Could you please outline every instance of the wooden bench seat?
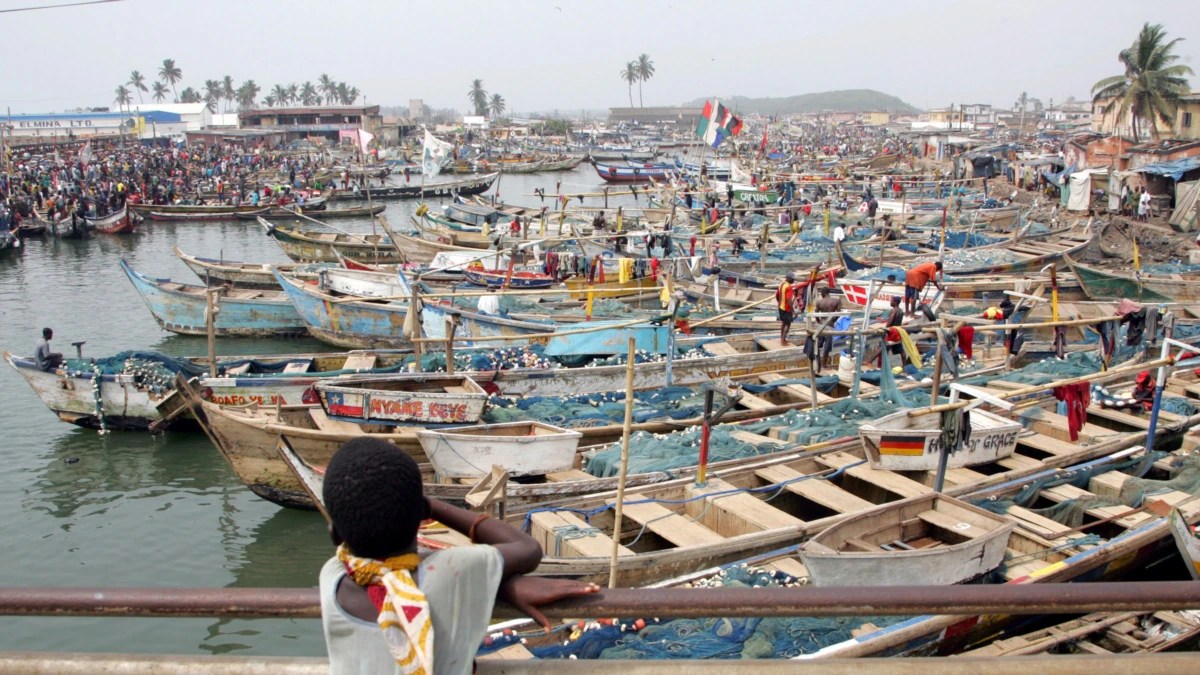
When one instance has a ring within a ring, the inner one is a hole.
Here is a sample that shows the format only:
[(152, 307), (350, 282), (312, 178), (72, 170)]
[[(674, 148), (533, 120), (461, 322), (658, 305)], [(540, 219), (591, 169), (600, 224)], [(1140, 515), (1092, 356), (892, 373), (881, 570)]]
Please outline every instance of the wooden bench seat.
[[(811, 501), (838, 513), (853, 513), (872, 508), (876, 505), (862, 499), (824, 479), (812, 478), (788, 483), (785, 487), (788, 491)], [(760, 469), (755, 472), (757, 476), (773, 484), (782, 483), (802, 476), (803, 474), (787, 466), (780, 465)]]
[[(892, 471), (874, 469), (866, 464), (860, 464), (846, 470), (846, 474), (876, 486), (901, 498), (913, 497), (933, 492), (932, 488), (919, 483)], [(860, 458), (841, 452), (818, 457), (816, 461), (831, 468), (842, 468), (860, 462)]]
[(719, 479), (710, 479), (705, 486), (687, 486), (688, 497), (707, 495), (703, 500), (696, 500), (688, 504), (689, 515), (700, 520), (703, 525), (720, 534), (729, 537), (777, 528), (804, 526), (803, 521), (745, 492), (734, 492), (712, 496), (711, 493), (722, 493), (734, 490), (732, 486)]
[(1013, 505), (1009, 509), (1007, 515), (1019, 520), (1020, 526), (1050, 540), (1056, 539), (1070, 532), (1071, 528), (1051, 519), (1032, 512), (1022, 507)]
[[(603, 532), (593, 530), (588, 523), (572, 513), (563, 511), (534, 512), (531, 516), (531, 535), (540, 544), (547, 555), (557, 557), (600, 557), (607, 558), (612, 555), (613, 539)], [(621, 545), (618, 549), (618, 556), (633, 556), (633, 551)], [(574, 537), (569, 533), (582, 534)]]
[(554, 472), (545, 474), (546, 480), (550, 482), (561, 482), (585, 480), (595, 480), (596, 477), (581, 470), (577, 469), (569, 469), (569, 470)]
[[(686, 547), (717, 543), (726, 540), (723, 536), (692, 520), (657, 503), (626, 503), (623, 507), (623, 516), (643, 526), (647, 529), (679, 547)], [(611, 499), (607, 502), (614, 505), (617, 500)]]
[(355, 423), (332, 419), (328, 417), (323, 409), (315, 407), (309, 410), (310, 416), (319, 430), (331, 433), (347, 435), (360, 435), (364, 433), (361, 426)]
[(349, 370), (368, 370), (374, 368), (378, 357), (374, 354), (366, 353), (353, 353), (348, 356), (343, 364), (342, 369)]
[(974, 539), (987, 535), (988, 531), (974, 524), (969, 523), (942, 512), (930, 509), (917, 514), (919, 519), (931, 525), (946, 531), (956, 533), (966, 537)]

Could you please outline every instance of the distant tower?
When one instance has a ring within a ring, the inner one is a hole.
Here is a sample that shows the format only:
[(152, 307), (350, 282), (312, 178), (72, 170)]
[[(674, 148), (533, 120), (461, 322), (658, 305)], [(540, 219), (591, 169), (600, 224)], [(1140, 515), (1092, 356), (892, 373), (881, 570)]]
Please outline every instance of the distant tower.
[(424, 110), (425, 107), (422, 99), (410, 99), (409, 106), (409, 117), (413, 119), (422, 119), (425, 117)]

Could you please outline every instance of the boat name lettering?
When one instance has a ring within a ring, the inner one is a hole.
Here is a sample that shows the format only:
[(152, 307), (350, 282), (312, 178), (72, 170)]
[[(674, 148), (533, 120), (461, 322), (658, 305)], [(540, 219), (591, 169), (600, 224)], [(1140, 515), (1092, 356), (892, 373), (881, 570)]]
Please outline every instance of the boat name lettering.
[[(1018, 434), (1017, 430), (1005, 433), (989, 434), (981, 437), (974, 436), (960, 447), (958, 452), (964, 451), (975, 452), (981, 448), (988, 451), (1004, 448), (1015, 443)], [(927, 442), (926, 449), (926, 454), (937, 454), (940, 450), (940, 437), (934, 437)]]
[(277, 395), (271, 395), (267, 396), (259, 395), (242, 395), (238, 394), (220, 395), (213, 394), (210, 399), (211, 402), (220, 405), (247, 405), (253, 403), (261, 405), (266, 405), (287, 404), (286, 400)]
[(370, 403), (370, 411), (372, 415), (412, 417), (417, 418), (433, 418), (450, 422), (463, 421), (468, 421), (467, 408), (466, 404), (460, 403), (441, 403), (437, 402), (429, 403), (427, 407), (423, 401), (399, 401), (371, 398)]

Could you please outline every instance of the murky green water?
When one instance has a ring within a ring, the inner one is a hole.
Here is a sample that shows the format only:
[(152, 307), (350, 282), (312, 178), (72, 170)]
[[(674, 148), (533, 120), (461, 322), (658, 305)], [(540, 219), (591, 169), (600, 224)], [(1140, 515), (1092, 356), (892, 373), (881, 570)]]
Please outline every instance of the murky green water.
[[(160, 436), (126, 432), (104, 436), (59, 422), (13, 370), (0, 367), (0, 570), (0, 586), (186, 587), (313, 587), (319, 568), (332, 551), (322, 519), (316, 513), (288, 511), (256, 497), (244, 486), (201, 433), (170, 432)], [(91, 241), (32, 241), (19, 257), (0, 259), (0, 349), (30, 355), (43, 325), (55, 328), (54, 349), (68, 354), (72, 341), (85, 340), (84, 355), (103, 356), (127, 349), (154, 349), (177, 355), (204, 355), (205, 339), (172, 335), (159, 329), (117, 264), (124, 257), (138, 271), (196, 284), (194, 276), (172, 253), (175, 246), (193, 255), (262, 262), (287, 259), (254, 222), (162, 224), (148, 221), (138, 234), (120, 237), (99, 235)], [(0, 618), (0, 650), (24, 650), (322, 655), (325, 648), (318, 620), (107, 619)], [(552, 194), (558, 179), (566, 190), (592, 189), (598, 180), (585, 164), (573, 173), (502, 177), (501, 196), (516, 203), (536, 204), (537, 199), (522, 196), (541, 186)], [(328, 350), (316, 340), (221, 339), (217, 348), (223, 355)], [(414, 203), (391, 202), (386, 215), (392, 224), (406, 222)], [(370, 230), (370, 220), (349, 220), (336, 225), (358, 231)]]

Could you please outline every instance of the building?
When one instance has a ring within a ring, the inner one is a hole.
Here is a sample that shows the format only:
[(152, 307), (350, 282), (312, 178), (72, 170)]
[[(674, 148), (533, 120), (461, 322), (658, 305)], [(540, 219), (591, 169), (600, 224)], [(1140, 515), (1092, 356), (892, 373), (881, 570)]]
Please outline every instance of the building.
[(214, 115), (209, 109), (206, 103), (190, 103), (166, 104), (148, 103), (132, 104), (130, 107), (135, 114), (144, 113), (160, 113), (177, 116), (179, 120), (186, 127), (178, 133), (186, 131), (196, 131), (207, 128), (213, 124)]
[(994, 127), (997, 120), (995, 112), (990, 104), (962, 104), (959, 108), (960, 115), (964, 126), (959, 128), (976, 129), (986, 129)]
[(340, 131), (363, 130), (376, 135), (383, 124), (379, 105), (367, 106), (323, 106), (263, 108), (242, 110), (238, 114), (241, 129), (253, 130), (263, 128), (287, 131), (287, 140), (295, 140), (306, 137), (322, 137), (337, 143)]
[(951, 107), (931, 109), (919, 116), (917, 121), (912, 123), (912, 130), (934, 129), (939, 130), (963, 129), (963, 115), (961, 111)]
[(1200, 92), (1194, 92), (1181, 98), (1180, 104), (1176, 112), (1174, 134), (1176, 138), (1190, 140), (1200, 139)]
[(427, 118), (428, 110), (424, 104), (422, 99), (410, 99), (409, 103), (408, 118), (415, 120), (421, 120)]
[(203, 130), (186, 132), (185, 136), (188, 144), (223, 145), (235, 145), (247, 148), (263, 147), (270, 148), (278, 147), (285, 142), (288, 132), (283, 130), (262, 128), (254, 129), (243, 129), (211, 127)]
[(871, 111), (861, 113), (860, 122), (866, 126), (887, 126), (891, 121), (891, 116), (889, 112), (883, 111)]
[[(1112, 111), (1104, 112), (1111, 98), (1092, 102), (1091, 113), (1091, 130), (1106, 136), (1115, 135), (1132, 138), (1133, 132), (1130, 114), (1120, 115), (1119, 105), (1113, 107)], [(1138, 119), (1139, 138), (1151, 137), (1150, 126), (1152, 122), (1157, 128), (1158, 134), (1162, 137), (1169, 137), (1172, 133), (1171, 125), (1160, 120), (1146, 120)]]
[(23, 140), (34, 141), (38, 139), (68, 142), (77, 139), (125, 135), (144, 139), (163, 138), (175, 136), (181, 137), (189, 126), (179, 114), (154, 110), (135, 110), (131, 112), (113, 112), (109, 111), (93, 112), (83, 111), (77, 112), (11, 115), (0, 117), (8, 135), (19, 143)]
[(694, 125), (702, 112), (702, 108), (678, 107), (658, 107), (618, 108), (614, 107), (609, 109), (608, 123), (613, 124), (625, 123), (640, 124), (650, 124), (673, 123), (679, 125)]

